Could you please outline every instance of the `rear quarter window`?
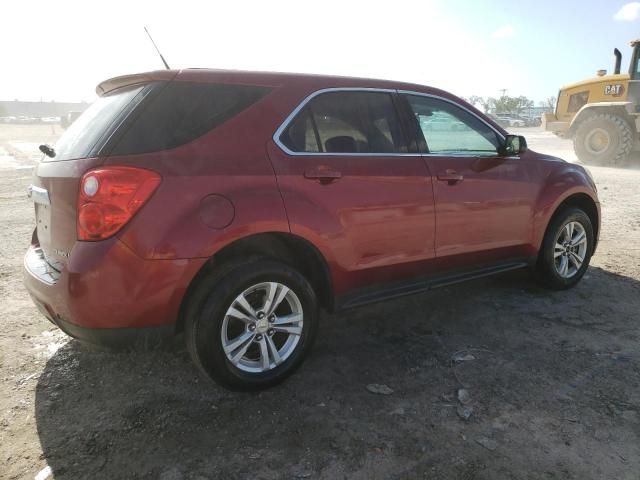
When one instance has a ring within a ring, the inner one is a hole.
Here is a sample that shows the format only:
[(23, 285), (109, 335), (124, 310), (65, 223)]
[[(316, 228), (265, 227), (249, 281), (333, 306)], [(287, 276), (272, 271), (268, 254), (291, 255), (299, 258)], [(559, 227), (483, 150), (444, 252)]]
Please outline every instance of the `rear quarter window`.
[(140, 106), (140, 112), (135, 112), (136, 118), (111, 151), (110, 155), (122, 155), (144, 153), (172, 149), (190, 142), (224, 123), (259, 100), (271, 90), (265, 87), (238, 85), (206, 84), (176, 81), (160, 86), (161, 91), (147, 103)]

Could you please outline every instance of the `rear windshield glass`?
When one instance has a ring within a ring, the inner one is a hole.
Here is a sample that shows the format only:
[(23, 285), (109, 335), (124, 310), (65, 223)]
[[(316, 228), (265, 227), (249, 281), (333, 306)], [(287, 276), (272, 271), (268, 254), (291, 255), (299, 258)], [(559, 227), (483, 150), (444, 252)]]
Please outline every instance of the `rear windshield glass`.
[(137, 86), (132, 88), (120, 89), (99, 98), (81, 115), (68, 127), (55, 145), (55, 157), (50, 159), (45, 156), (45, 160), (57, 161), (84, 158), (88, 157), (96, 145), (110, 128), (114, 127), (115, 121), (136, 95), (145, 87)]
[(168, 84), (147, 104), (140, 107), (142, 111), (111, 152), (111, 155), (121, 155), (151, 152), (171, 149), (187, 143), (206, 133), (227, 121), (254, 103), (268, 93), (269, 89), (262, 87), (238, 85), (205, 84), (175, 81)]

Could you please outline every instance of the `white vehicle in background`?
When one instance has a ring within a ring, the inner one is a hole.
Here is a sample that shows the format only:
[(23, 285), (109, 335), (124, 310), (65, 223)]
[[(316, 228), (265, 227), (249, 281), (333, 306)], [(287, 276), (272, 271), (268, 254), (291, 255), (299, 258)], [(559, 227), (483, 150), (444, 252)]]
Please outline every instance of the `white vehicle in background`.
[(542, 116), (540, 115), (524, 115), (520, 117), (525, 123), (527, 127), (536, 127), (541, 126), (542, 122)]
[(55, 117), (51, 116), (49, 117), (43, 117), (40, 119), (41, 123), (50, 124), (55, 124), (60, 122), (60, 117)]
[(496, 114), (495, 116), (501, 124), (507, 127), (526, 127), (526, 122), (518, 117), (514, 114)]

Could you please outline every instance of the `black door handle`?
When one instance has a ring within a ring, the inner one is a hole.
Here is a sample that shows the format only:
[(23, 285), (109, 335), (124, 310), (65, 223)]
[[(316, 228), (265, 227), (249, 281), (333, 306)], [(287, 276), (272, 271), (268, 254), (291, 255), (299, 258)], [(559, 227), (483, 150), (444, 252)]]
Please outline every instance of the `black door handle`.
[(437, 177), (438, 181), (446, 182), (450, 185), (454, 185), (463, 181), (465, 177), (454, 170), (447, 169), (444, 174), (438, 174)]
[(341, 172), (325, 167), (320, 166), (307, 169), (304, 173), (304, 177), (308, 179), (318, 180), (322, 183), (328, 183), (341, 178), (342, 176)]

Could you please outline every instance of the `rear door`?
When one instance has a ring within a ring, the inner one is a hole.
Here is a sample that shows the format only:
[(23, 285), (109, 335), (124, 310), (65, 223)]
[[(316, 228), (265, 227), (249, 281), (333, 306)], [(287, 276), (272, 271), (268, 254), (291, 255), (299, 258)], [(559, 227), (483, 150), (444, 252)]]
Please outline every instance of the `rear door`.
[(448, 260), (447, 266), (452, 268), (492, 262), (526, 256), (527, 248), (531, 241), (533, 209), (539, 190), (541, 172), (535, 162), (522, 157), (505, 157), (498, 155), (497, 149), (503, 140), (502, 135), (478, 117), (454, 102), (430, 95), (403, 94), (418, 126), (418, 134), (424, 136), (420, 140), (425, 152), (425, 159), (434, 177), (437, 234), (435, 243), (436, 257)]
[(405, 135), (401, 127), (392, 91), (346, 89), (321, 92), (299, 108), (290, 122), (284, 124), (275, 135), (276, 143), (270, 145), (269, 152), (283, 196), (292, 231), (311, 240), (322, 249), (334, 272), (345, 273), (334, 277), (337, 294), (364, 284), (386, 281), (424, 269), (424, 262), (434, 257), (434, 199), (429, 169), (418, 153), (409, 153)]

